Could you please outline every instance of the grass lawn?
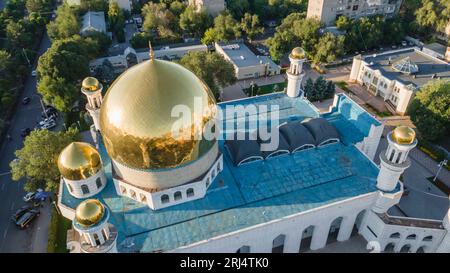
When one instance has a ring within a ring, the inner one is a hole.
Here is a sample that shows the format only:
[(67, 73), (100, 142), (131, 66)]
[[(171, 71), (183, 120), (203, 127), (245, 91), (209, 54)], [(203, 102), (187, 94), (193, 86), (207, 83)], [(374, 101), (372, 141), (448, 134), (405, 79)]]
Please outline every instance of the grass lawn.
[[(279, 83), (271, 84), (268, 85), (258, 86), (258, 90), (253, 90), (254, 93), (253, 96), (267, 94), (275, 92), (283, 91), (286, 86), (287, 86), (287, 82), (283, 82)], [(242, 90), (245, 91), (243, 92), (249, 96), (251, 96), (251, 88), (246, 88)], [(277, 86), (277, 88), (274, 87)]]
[(67, 231), (71, 226), (71, 221), (62, 216), (58, 214), (55, 208), (53, 206), (52, 211), (52, 216), (50, 225), (48, 233), (48, 242), (47, 253), (67, 253), (68, 251), (66, 248), (66, 239)]

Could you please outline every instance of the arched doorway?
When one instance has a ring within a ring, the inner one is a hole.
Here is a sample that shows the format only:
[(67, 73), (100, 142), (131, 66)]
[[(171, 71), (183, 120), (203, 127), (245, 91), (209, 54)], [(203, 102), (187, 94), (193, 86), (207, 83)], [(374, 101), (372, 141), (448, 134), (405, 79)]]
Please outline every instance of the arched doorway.
[(425, 253), (425, 251), (426, 247), (424, 246), (422, 246), (418, 248), (416, 252), (417, 253)]
[(310, 226), (303, 230), (302, 234), (302, 238), (300, 243), (299, 252), (300, 253), (307, 251), (310, 249), (311, 242), (315, 227), (311, 225), (312, 226)]
[(387, 244), (385, 247), (384, 252), (388, 253), (392, 253), (394, 252), (395, 244), (391, 242), (392, 243)]
[(359, 212), (355, 220), (352, 231), (351, 236), (353, 236), (357, 235), (365, 215), (366, 211), (367, 210), (363, 210)]
[(408, 244), (404, 245), (400, 250), (400, 253), (409, 253), (410, 251), (411, 246)]
[(278, 236), (273, 240), (272, 253), (283, 253), (285, 240), (285, 235), (282, 234)]
[(330, 244), (336, 242), (339, 232), (343, 217), (338, 217), (331, 223), (326, 244)]

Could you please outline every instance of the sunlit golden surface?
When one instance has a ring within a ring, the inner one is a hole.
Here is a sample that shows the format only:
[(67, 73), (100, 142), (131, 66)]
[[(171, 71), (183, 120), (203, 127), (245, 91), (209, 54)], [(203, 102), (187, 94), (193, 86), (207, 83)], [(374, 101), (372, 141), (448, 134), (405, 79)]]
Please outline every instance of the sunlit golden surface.
[(92, 77), (87, 77), (83, 80), (82, 84), (82, 88), (86, 91), (95, 91), (99, 89), (100, 85), (99, 81), (96, 78)]
[(95, 199), (89, 199), (82, 202), (77, 206), (75, 214), (76, 221), (81, 225), (85, 227), (89, 227), (94, 225), (98, 223), (103, 217), (105, 212), (105, 209), (103, 205), (99, 200)]
[(79, 142), (73, 142), (63, 149), (59, 156), (58, 161), (58, 167), (60, 172), (63, 177), (72, 180), (80, 180), (85, 179), (97, 173), (102, 167), (101, 160), (98, 151), (94, 147), (87, 143)]
[[(191, 72), (180, 65), (171, 62), (156, 60), (146, 61), (132, 67), (122, 74), (111, 86), (106, 94), (101, 108), (100, 119), (103, 139), (108, 153), (111, 158), (128, 167), (142, 169), (151, 169), (172, 168), (195, 160), (202, 156), (211, 148), (215, 141), (201, 140), (202, 129), (206, 123), (214, 117), (216, 112), (215, 100), (209, 88), (197, 77)], [(181, 139), (172, 135), (172, 128), (183, 115), (176, 117), (171, 116), (172, 109), (178, 105), (184, 105), (183, 109), (188, 110), (188, 121), (179, 126), (181, 135), (186, 136)], [(201, 102), (199, 107), (194, 107), (194, 98)]]
[(292, 58), (297, 59), (301, 59), (305, 58), (305, 51), (300, 47), (295, 47), (292, 51), (290, 55)]
[(415, 131), (411, 128), (406, 126), (399, 126), (395, 128), (392, 134), (392, 138), (396, 143), (401, 144), (411, 144), (414, 142), (416, 135)]

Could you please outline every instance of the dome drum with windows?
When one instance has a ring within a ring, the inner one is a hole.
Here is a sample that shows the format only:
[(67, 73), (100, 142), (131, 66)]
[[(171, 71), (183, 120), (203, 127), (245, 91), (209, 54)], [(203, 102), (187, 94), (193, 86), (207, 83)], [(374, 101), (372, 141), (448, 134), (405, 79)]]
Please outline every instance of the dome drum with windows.
[(57, 164), (60, 172), (63, 177), (70, 180), (83, 180), (88, 178), (94, 175), (99, 172), (102, 168), (102, 164), (99, 153), (94, 147), (87, 143), (81, 142), (73, 142), (63, 149), (59, 156)]

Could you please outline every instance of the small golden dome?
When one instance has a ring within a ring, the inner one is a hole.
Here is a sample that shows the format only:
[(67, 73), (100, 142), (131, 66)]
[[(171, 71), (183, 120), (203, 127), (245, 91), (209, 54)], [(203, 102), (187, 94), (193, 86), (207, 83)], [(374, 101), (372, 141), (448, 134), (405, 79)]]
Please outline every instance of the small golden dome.
[(79, 180), (86, 179), (95, 174), (99, 171), (102, 167), (100, 156), (97, 150), (88, 143), (78, 142), (71, 142), (60, 154), (58, 160), (58, 167), (60, 172), (63, 177), (72, 180)]
[(295, 47), (292, 51), (290, 55), (292, 57), (290, 58), (299, 59), (304, 59), (306, 55), (304, 50), (300, 47)]
[(94, 225), (98, 223), (103, 217), (105, 213), (105, 209), (103, 204), (99, 200), (95, 199), (89, 199), (82, 202), (77, 206), (75, 214), (76, 222), (85, 227), (89, 227)]
[[(208, 140), (200, 136), (206, 123), (214, 118), (216, 111), (215, 100), (208, 86), (193, 73), (180, 65), (172, 62), (155, 59), (143, 62), (132, 67), (120, 75), (110, 87), (104, 98), (100, 112), (100, 121), (104, 143), (110, 157), (125, 166), (137, 169), (161, 169), (178, 167), (196, 160), (208, 152), (213, 146), (216, 140)], [(172, 111), (181, 106), (189, 109), (190, 120), (180, 128), (180, 118), (172, 116)], [(181, 139), (173, 136), (172, 131), (175, 127), (180, 129), (182, 135), (187, 137)], [(197, 108), (195, 101), (201, 102)]]
[(399, 126), (394, 129), (394, 130), (392, 134), (392, 139), (398, 144), (406, 145), (411, 144), (414, 142), (416, 135), (415, 131), (411, 128), (406, 126)]
[(99, 89), (100, 85), (99, 81), (96, 78), (92, 77), (87, 77), (83, 80), (82, 84), (82, 88), (87, 91), (96, 91)]

